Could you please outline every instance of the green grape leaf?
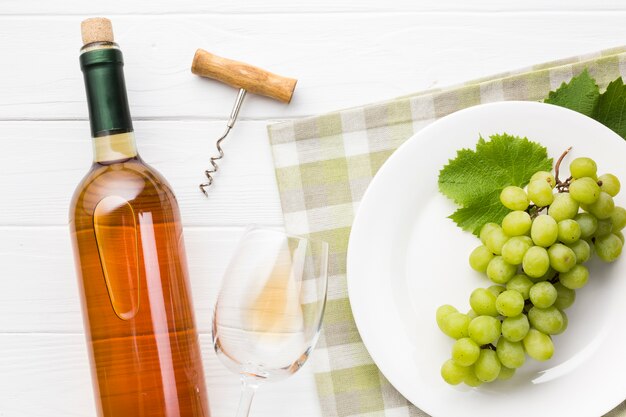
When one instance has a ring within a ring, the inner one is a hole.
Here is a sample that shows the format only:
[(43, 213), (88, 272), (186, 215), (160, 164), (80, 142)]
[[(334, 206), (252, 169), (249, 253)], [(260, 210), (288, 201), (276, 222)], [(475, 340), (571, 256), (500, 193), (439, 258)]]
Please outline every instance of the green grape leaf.
[(593, 117), (600, 95), (599, 88), (594, 79), (589, 74), (586, 68), (582, 73), (577, 76), (572, 78), (568, 83), (563, 82), (559, 88), (555, 91), (550, 92), (548, 98), (543, 101), (546, 103), (561, 106), (581, 113), (589, 117)]
[(600, 95), (593, 117), (594, 119), (608, 127), (624, 138), (626, 138), (626, 88), (621, 77), (609, 84), (605, 92)]
[(499, 202), (500, 189), (484, 197), (485, 203), (480, 202), (464, 207), (457, 209), (449, 218), (453, 220), (458, 226), (475, 234), (478, 235), (483, 225), (489, 222), (492, 222), (500, 224), (503, 218), (511, 211)]
[(593, 118), (613, 130), (626, 140), (626, 88), (621, 77), (610, 83), (604, 93), (600, 94), (598, 85), (585, 69), (581, 74), (571, 79), (568, 83), (564, 83), (555, 91), (551, 91), (544, 102), (568, 108)]
[(439, 191), (462, 207), (450, 217), (462, 228), (477, 234), (482, 226), (488, 222), (500, 222), (509, 210), (502, 206), (499, 200), (500, 191), (505, 187), (511, 185), (524, 187), (534, 173), (541, 170), (552, 170), (552, 159), (548, 157), (546, 148), (537, 143), (505, 133), (491, 136), (489, 142), (480, 137), (475, 150), (463, 149), (457, 152), (457, 157), (450, 162), (439, 172)]

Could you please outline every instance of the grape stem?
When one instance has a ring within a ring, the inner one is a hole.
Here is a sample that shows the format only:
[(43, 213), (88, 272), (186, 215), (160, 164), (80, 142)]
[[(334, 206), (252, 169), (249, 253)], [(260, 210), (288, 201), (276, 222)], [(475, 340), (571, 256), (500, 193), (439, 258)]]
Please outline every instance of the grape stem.
[(574, 177), (570, 176), (563, 182), (556, 186), (557, 189), (559, 193), (568, 192), (569, 192), (569, 186), (571, 185), (571, 181), (573, 178)]
[(560, 166), (564, 158), (572, 149), (571, 145), (570, 147), (565, 150), (561, 155), (557, 161), (555, 167), (555, 179), (556, 183), (555, 185), (559, 192), (564, 192), (569, 186), (572, 178), (571, 176), (563, 182), (559, 179)]
[[(559, 193), (568, 192), (570, 184), (571, 184), (572, 176), (568, 177), (564, 182), (559, 179), (560, 166), (563, 160), (567, 154), (571, 151), (573, 147), (571, 146), (565, 150), (558, 159), (555, 165), (555, 187)], [(539, 215), (542, 211), (548, 208), (547, 206), (540, 207), (534, 204), (530, 204), (527, 211), (533, 219)]]
[(534, 204), (530, 204), (528, 208), (528, 212), (533, 219), (539, 215), (541, 211), (542, 211), (548, 208), (548, 206), (546, 206), (540, 207)]

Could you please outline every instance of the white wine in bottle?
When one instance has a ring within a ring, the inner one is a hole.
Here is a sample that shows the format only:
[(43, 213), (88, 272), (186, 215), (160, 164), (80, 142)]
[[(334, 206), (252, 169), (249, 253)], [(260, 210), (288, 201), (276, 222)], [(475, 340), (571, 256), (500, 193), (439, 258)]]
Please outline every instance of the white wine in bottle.
[(91, 168), (75, 191), (70, 208), (70, 224), (98, 413), (102, 417), (209, 417), (203, 370), (189, 287), (182, 228), (176, 199), (166, 180), (140, 158), (136, 148), (124, 81), (122, 53), (114, 42), (110, 22), (105, 19), (89, 19), (83, 23), (83, 39), (85, 44), (81, 50), (80, 61), (86, 87), (94, 152), (94, 159)]

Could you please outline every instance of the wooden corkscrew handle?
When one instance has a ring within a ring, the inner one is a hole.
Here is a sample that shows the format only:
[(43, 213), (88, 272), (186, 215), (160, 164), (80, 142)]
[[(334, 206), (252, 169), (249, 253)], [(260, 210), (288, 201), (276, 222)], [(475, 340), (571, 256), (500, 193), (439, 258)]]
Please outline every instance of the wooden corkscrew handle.
[(192, 73), (205, 77), (217, 80), (236, 88), (244, 89), (251, 93), (262, 95), (287, 103), (291, 101), (297, 80), (292, 78), (284, 77), (245, 63), (221, 57), (210, 53), (202, 49), (198, 49), (195, 54), (192, 65)]

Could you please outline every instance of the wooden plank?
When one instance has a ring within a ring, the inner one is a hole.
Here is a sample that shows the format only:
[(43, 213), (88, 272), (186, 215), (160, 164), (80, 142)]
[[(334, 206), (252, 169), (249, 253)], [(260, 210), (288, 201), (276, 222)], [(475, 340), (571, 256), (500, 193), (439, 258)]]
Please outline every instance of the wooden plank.
[[(145, 122), (139, 121), (135, 125), (140, 155), (167, 178), (177, 195), (185, 225), (245, 225), (252, 223), (281, 225), (282, 217), (265, 122), (239, 122), (224, 144), (226, 156), (220, 163), (220, 170), (207, 200), (199, 190), (198, 184), (205, 180), (204, 170), (209, 167), (208, 158), (215, 154), (215, 141), (223, 132), (225, 121), (206, 122), (198, 121), (171, 121)], [(5, 149), (0, 154), (0, 189), (4, 195), (0, 199), (0, 225), (67, 225), (70, 200), (75, 188), (89, 168), (93, 156), (87, 121), (71, 122), (0, 122)]]
[[(0, 415), (4, 417), (26, 417), (57, 416), (96, 417), (85, 339), (83, 334), (0, 334)], [(310, 365), (306, 365), (299, 373), (284, 381), (262, 385), (253, 403), (253, 416), (290, 416), (317, 417), (321, 416)], [(223, 366), (213, 351), (209, 335), (200, 335), (200, 341), (212, 417), (231, 417), (235, 415), (239, 397), (239, 378)]]
[[(133, 115), (138, 118), (223, 118), (230, 110), (236, 94), (232, 88), (191, 75), (189, 68), (195, 48), (201, 47), (220, 55), (248, 62), (300, 80), (292, 103), (287, 105), (254, 95), (246, 99), (241, 115), (245, 119), (299, 117), (386, 99), (433, 87), (437, 87), (558, 58), (618, 46), (626, 36), (626, 11), (609, 12), (491, 13), (412, 13), (257, 14), (235, 15), (206, 14), (138, 16), (124, 15), (114, 17), (116, 35), (126, 55), (126, 75)], [(30, 16), (5, 16), (0, 19), (0, 50), (10, 51), (10, 65), (4, 65), (0, 80), (0, 120), (85, 119), (87, 112), (80, 70), (78, 66), (79, 16), (41, 16), (36, 18), (37, 30), (33, 30)]]
[(5, 0), (1, 14), (16, 14), (39, 15), (62, 14), (76, 15), (89, 14), (93, 15), (102, 14), (112, 15), (121, 14), (161, 14), (184, 13), (227, 13), (231, 14), (244, 13), (293, 13), (348, 12), (433, 11), (456, 11), (460, 10), (491, 11), (550, 10), (556, 11), (571, 10), (624, 10), (624, 3), (617, 0), (601, 0), (591, 3), (584, 0), (557, 0), (550, 2), (539, 0), (528, 0), (524, 2), (503, 2), (499, 0), (477, 0), (469, 4), (464, 0), (425, 1), (399, 0), (384, 2), (376, 0), (361, 0), (357, 2), (346, 0), (335, 1), (323, 0), (313, 2), (305, 0), (274, 0), (262, 2), (235, 2), (224, 0), (207, 3), (199, 3), (193, 0), (185, 0), (174, 2), (159, 2), (144, 0), (130, 2), (122, 0), (86, 2), (78, 0), (67, 0), (60, 4), (43, 0), (34, 1), (27, 3), (16, 0)]
[[(30, 332), (79, 333), (83, 331), (82, 315), (68, 227), (33, 228), (0, 228), (0, 262), (3, 272), (3, 284), (0, 291), (0, 332), (26, 333)], [(205, 334), (210, 332), (213, 309), (223, 274), (238, 241), (245, 229), (241, 228), (186, 228), (185, 238), (192, 294), (198, 329)]]

